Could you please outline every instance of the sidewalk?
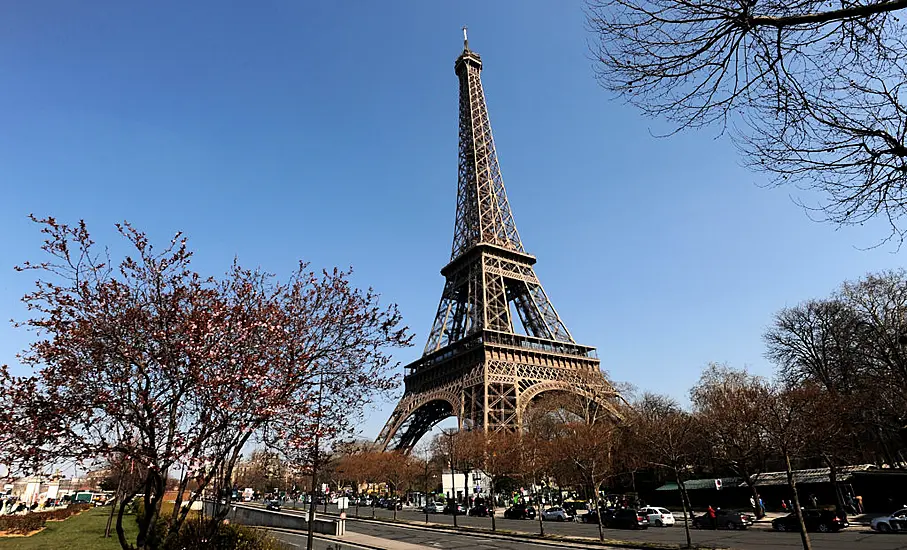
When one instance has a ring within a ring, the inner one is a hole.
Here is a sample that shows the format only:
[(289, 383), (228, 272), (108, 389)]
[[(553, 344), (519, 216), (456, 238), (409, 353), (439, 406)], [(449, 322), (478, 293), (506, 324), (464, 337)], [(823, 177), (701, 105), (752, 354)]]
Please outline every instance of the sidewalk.
[(348, 531), (341, 537), (324, 537), (330, 538), (339, 543), (348, 543), (363, 546), (368, 548), (392, 550), (437, 550), (436, 548), (376, 537)]

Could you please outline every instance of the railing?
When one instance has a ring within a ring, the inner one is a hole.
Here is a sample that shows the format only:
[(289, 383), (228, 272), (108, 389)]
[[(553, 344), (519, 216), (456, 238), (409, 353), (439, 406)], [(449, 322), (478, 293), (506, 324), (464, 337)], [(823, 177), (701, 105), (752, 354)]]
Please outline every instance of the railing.
[(597, 359), (597, 354), (595, 348), (569, 343), (537, 338), (524, 335), (503, 333), (491, 331), (485, 331), (484, 336), (486, 342), (547, 352), (586, 357), (588, 358)]
[(480, 345), (484, 342), (550, 353), (597, 359), (597, 353), (595, 348), (576, 344), (532, 337), (524, 335), (504, 333), (486, 330), (469, 336), (430, 355), (424, 356), (421, 360), (408, 365), (409, 375), (443, 362), (454, 356), (461, 354)]

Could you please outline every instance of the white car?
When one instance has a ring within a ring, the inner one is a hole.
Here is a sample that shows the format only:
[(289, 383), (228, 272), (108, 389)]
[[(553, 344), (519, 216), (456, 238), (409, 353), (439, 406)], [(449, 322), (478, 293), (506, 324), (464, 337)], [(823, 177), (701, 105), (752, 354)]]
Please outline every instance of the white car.
[(444, 513), (445, 508), (445, 504), (442, 502), (434, 502), (430, 503), (423, 507), (423, 512), (428, 513)]
[(568, 515), (564, 509), (560, 507), (553, 507), (547, 509), (542, 512), (542, 519), (545, 521), (572, 521), (572, 517)]
[(640, 514), (648, 516), (650, 525), (658, 527), (674, 526), (676, 521), (671, 511), (661, 507), (647, 507), (639, 510)]
[(872, 519), (870, 525), (873, 530), (883, 533), (896, 532), (907, 533), (907, 506), (887, 516), (884, 516)]

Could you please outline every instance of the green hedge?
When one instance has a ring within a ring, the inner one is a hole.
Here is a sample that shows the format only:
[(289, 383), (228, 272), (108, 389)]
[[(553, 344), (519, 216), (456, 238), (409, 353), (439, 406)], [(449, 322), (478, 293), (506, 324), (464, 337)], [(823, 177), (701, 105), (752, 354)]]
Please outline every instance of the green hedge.
[(47, 519), (41, 514), (29, 513), (24, 515), (10, 515), (0, 516), (0, 532), (6, 532), (12, 534), (26, 534), (33, 531), (38, 530), (44, 527)]
[(73, 504), (67, 507), (50, 511), (35, 513), (43, 517), (48, 521), (61, 521), (67, 519), (67, 518), (91, 507), (89, 504), (82, 503), (78, 504)]

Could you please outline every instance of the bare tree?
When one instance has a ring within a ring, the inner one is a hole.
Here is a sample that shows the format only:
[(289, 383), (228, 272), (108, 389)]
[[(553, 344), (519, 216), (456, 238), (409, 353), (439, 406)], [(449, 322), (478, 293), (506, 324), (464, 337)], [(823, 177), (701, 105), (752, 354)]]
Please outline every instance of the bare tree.
[[(520, 447), (519, 466), (519, 472), (524, 482), (529, 485), (540, 486), (545, 482), (552, 468), (552, 463), (556, 460), (552, 442), (547, 431), (548, 424), (544, 422), (532, 422), (530, 418), (527, 426), (528, 430), (523, 433)], [(540, 535), (544, 536), (545, 532), (542, 517), (543, 502), (541, 493), (539, 492), (536, 499)], [(534, 426), (540, 426), (540, 429), (534, 430)]]
[(757, 516), (762, 517), (764, 513), (755, 484), (755, 475), (764, 471), (768, 450), (763, 431), (754, 428), (762, 412), (763, 404), (758, 400), (762, 395), (765, 381), (743, 370), (736, 370), (723, 365), (712, 363), (703, 371), (699, 383), (690, 391), (695, 413), (703, 426), (708, 426), (710, 451), (713, 459), (745, 480), (750, 489), (755, 505)]
[(632, 430), (633, 442), (623, 452), (638, 452), (653, 466), (666, 469), (675, 479), (681, 495), (687, 548), (692, 547), (689, 520), (690, 515), (689, 500), (685, 485), (686, 471), (696, 454), (699, 435), (695, 418), (683, 409), (672, 399), (666, 396), (645, 393), (635, 402), (627, 420), (628, 429)]
[(496, 486), (503, 477), (512, 475), (520, 471), (520, 448), (522, 441), (519, 433), (503, 430), (495, 432), (487, 432), (477, 431), (468, 433), (477, 445), (470, 446), (479, 452), (476, 461), (478, 468), (489, 477), (490, 491), (490, 505), (489, 513), (491, 520), (492, 531), (496, 531), (495, 507)]
[(618, 424), (602, 420), (594, 423), (574, 423), (564, 426), (563, 436), (556, 439), (557, 448), (575, 470), (579, 481), (592, 489), (592, 503), (596, 512), (600, 540), (604, 541), (601, 509), (598, 504), (600, 499), (600, 490), (603, 483), (614, 474), (615, 456), (618, 452), (619, 443)]
[(898, 455), (904, 444), (898, 432), (907, 421), (907, 332), (907, 272), (901, 270), (868, 275), (861, 280), (846, 283), (828, 299), (810, 300), (778, 312), (764, 337), (767, 347), (766, 356), (779, 365), (779, 374), (785, 385), (796, 386), (807, 382), (817, 384), (829, 392), (840, 406), (838, 411), (850, 424), (849, 434), (828, 448), (837, 454), (851, 450), (844, 443), (852, 441), (851, 447), (872, 452), (877, 461), (896, 466), (904, 462)]
[(729, 122), (737, 128), (734, 139), (752, 168), (769, 173), (777, 184), (795, 184), (820, 191), (825, 198), (815, 209), (824, 219), (839, 224), (859, 224), (877, 215), (890, 224), (893, 235), (903, 238), (904, 230), (897, 224), (907, 209), (907, 107), (902, 86), (907, 79), (907, 45), (897, 13), (907, 7), (907, 0), (857, 0), (836, 5), (818, 0), (795, 1), (661, 0), (587, 0), (588, 25), (596, 38), (594, 47), (600, 83), (651, 116), (667, 118), (679, 130), (717, 124), (722, 131)]
[(818, 414), (826, 404), (821, 388), (815, 384), (806, 383), (797, 387), (787, 387), (781, 384), (765, 387), (762, 398), (758, 401), (764, 405), (764, 414), (760, 417), (758, 427), (764, 431), (772, 447), (784, 460), (789, 488), (793, 499), (795, 512), (799, 522), (802, 543), (804, 550), (811, 550), (811, 542), (805, 527), (801, 506), (791, 463), (792, 459), (807, 457), (810, 453), (814, 432), (825, 428), (816, 425)]

